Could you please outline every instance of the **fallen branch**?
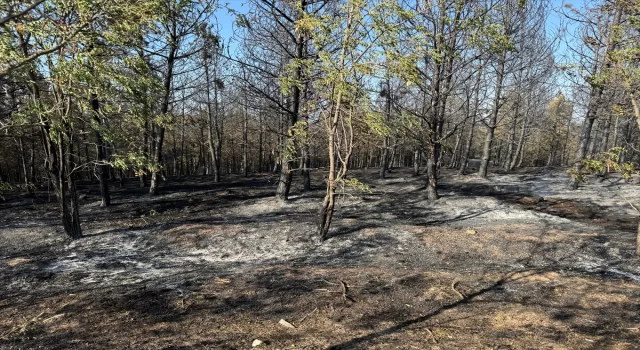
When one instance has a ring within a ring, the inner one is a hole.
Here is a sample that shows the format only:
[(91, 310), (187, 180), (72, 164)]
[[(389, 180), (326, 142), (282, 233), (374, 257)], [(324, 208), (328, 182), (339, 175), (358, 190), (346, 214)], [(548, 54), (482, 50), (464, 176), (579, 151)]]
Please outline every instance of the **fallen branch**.
[(349, 294), (349, 289), (345, 281), (340, 281), (342, 289), (342, 293), (343, 301), (346, 302), (348, 300), (355, 302), (357, 301), (352, 297)]
[(438, 342), (436, 338), (432, 332), (429, 328), (425, 328), (428, 333), (432, 339), (435, 344), (438, 344)]
[(466, 296), (462, 293), (456, 289), (456, 285), (458, 282), (456, 279), (451, 285), (451, 289), (458, 295), (459, 295), (461, 299), (460, 301), (465, 300), (466, 298)]
[(333, 285), (338, 285), (337, 283), (333, 283), (328, 281), (324, 279), (322, 279), (320, 280), (328, 284)]
[(317, 311), (318, 311), (318, 309), (317, 307), (309, 313), (302, 317), (297, 323), (298, 326), (307, 318), (311, 315)]
[(28, 321), (19, 326), (15, 326), (6, 332), (1, 335), (0, 334), (0, 339), (4, 339), (8, 340), (13, 334), (16, 334), (25, 333), (30, 326), (37, 323), (39, 319), (46, 311), (42, 311), (42, 312)]
[(62, 314), (58, 314), (43, 320), (42, 319), (42, 323), (46, 323), (54, 320), (65, 316), (65, 313), (60, 313)]

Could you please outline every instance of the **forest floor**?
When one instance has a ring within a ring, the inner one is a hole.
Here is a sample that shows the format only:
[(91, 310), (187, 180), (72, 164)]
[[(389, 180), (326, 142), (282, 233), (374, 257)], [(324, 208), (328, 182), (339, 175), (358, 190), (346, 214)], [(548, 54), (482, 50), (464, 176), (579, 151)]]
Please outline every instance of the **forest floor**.
[(323, 193), (320, 170), (315, 171), (315, 190), (301, 195), (300, 178), (296, 178), (290, 202), (280, 203), (273, 198), (275, 176), (227, 177), (219, 185), (202, 176), (164, 182), (159, 195), (151, 198), (131, 180), (124, 188), (112, 187), (113, 207), (99, 208), (98, 185), (81, 185), (82, 216), (85, 239), (66, 241), (60, 227), (56, 203), (49, 203), (47, 193), (8, 196), (0, 205), (0, 349), (250, 349), (255, 339), (263, 342), (256, 349), (640, 349), (640, 262), (635, 256), (637, 216), (627, 202), (640, 203), (640, 185), (616, 179), (586, 184), (576, 191), (566, 190), (567, 176), (563, 169), (526, 169), (514, 174), (495, 174), (484, 180), (472, 175), (460, 176), (443, 169), (440, 200), (432, 204), (424, 198), (424, 177), (412, 177), (408, 169), (395, 170), (384, 180), (376, 178), (376, 169), (354, 172), (354, 176), (370, 186), (371, 193), (354, 193), (341, 196), (330, 239), (320, 245), (314, 240), (316, 215)]

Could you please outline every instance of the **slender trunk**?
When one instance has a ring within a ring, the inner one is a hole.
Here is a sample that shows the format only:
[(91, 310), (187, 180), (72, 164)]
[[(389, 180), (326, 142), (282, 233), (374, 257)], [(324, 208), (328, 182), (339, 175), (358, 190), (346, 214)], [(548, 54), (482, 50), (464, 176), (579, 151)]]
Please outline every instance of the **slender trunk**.
[(73, 143), (70, 136), (70, 131), (67, 131), (67, 138), (65, 154), (61, 157), (64, 161), (63, 183), (62, 185), (67, 185), (66, 194), (67, 199), (62, 202), (68, 202), (68, 209), (69, 211), (68, 216), (65, 221), (71, 220), (67, 222), (69, 235), (73, 239), (77, 239), (82, 237), (82, 231), (80, 225), (79, 210), (79, 206), (75, 180), (75, 175), (72, 171)]
[(465, 146), (461, 156), (459, 168), (458, 173), (460, 175), (465, 175), (467, 165), (473, 143), (473, 139), (475, 126), (476, 122), (476, 112), (474, 111), (472, 118), (470, 127)]
[(497, 70), (497, 77), (494, 101), (494, 106), (488, 126), (488, 130), (483, 147), (483, 154), (479, 172), (480, 177), (486, 178), (491, 158), (492, 145), (494, 141), (494, 137), (498, 116), (502, 101), (502, 92), (505, 70), (506, 52), (503, 51), (499, 59)]
[(287, 200), (289, 195), (290, 187), (292, 180), (291, 163), (288, 159), (282, 159), (280, 171), (280, 175), (276, 192), (276, 197), (281, 200)]
[[(303, 191), (307, 192), (312, 190), (311, 183), (311, 164), (310, 141), (311, 139), (309, 133), (309, 112), (306, 104), (303, 109), (304, 128), (304, 132), (305, 136), (302, 143), (302, 160), (301, 162), (303, 178)], [(309, 89), (308, 84), (305, 84), (304, 87), (303, 97), (306, 102), (308, 99), (308, 95)]]
[(511, 126), (510, 131), (508, 138), (507, 151), (504, 161), (503, 166), (504, 171), (511, 171), (511, 166), (512, 160), (514, 157), (514, 148), (515, 138), (517, 127), (517, 119), (519, 111), (519, 102), (516, 107)]
[(640, 102), (634, 93), (633, 92), (630, 96), (634, 113), (638, 127), (640, 128)]
[(248, 120), (247, 99), (245, 93), (244, 100), (244, 107), (242, 139), (243, 144), (242, 145), (242, 172), (244, 177), (248, 177)]
[(484, 71), (484, 66), (481, 66), (480, 71), (478, 74), (474, 89), (474, 95), (473, 110), (471, 118), (471, 123), (469, 132), (464, 149), (461, 156), (460, 164), (458, 172), (459, 175), (465, 175), (467, 165), (473, 143), (473, 139), (479, 104), (480, 84), (482, 80), (482, 75)]
[(262, 173), (264, 169), (263, 162), (264, 164), (264, 132), (263, 119), (262, 114), (260, 114), (259, 119), (259, 135), (258, 156), (258, 173)]
[(31, 140), (30, 157), (30, 182), (32, 183), (36, 183), (36, 179), (35, 160), (35, 136), (34, 138), (32, 134)]
[[(429, 143), (428, 147), (427, 170), (427, 180), (426, 193), (428, 201), (436, 201), (439, 197), (437, 190), (437, 170), (441, 139), (438, 131), (443, 121), (444, 116), (440, 114), (442, 109), (440, 108), (444, 103), (441, 98), (441, 89), (443, 64), (439, 63), (434, 65), (433, 70), (431, 104), (431, 117), (429, 125), (431, 131), (427, 137)], [(439, 24), (441, 31), (444, 27), (444, 18)]]
[[(60, 206), (61, 216), (64, 230), (68, 237), (75, 240), (83, 237), (80, 224), (77, 195), (74, 176), (69, 171), (70, 160), (71, 142), (67, 137), (69, 133), (63, 132), (52, 131), (47, 121), (42, 128), (42, 133), (44, 144), (48, 174), (54, 189), (55, 194)], [(53, 139), (51, 133), (58, 133)]]
[(599, 142), (600, 138), (599, 138), (601, 130), (601, 121), (597, 120), (594, 123), (592, 134), (594, 130), (596, 132), (591, 136), (590, 141), (591, 141), (588, 148), (587, 154), (587, 158), (594, 158), (595, 155), (599, 147)]
[[(379, 174), (380, 178), (385, 178), (386, 172), (389, 167), (389, 159), (390, 137), (386, 135), (383, 138), (383, 143), (381, 153), (380, 166), (380, 170)], [(389, 123), (391, 119), (391, 91), (390, 80), (386, 78), (385, 85), (386, 94), (385, 97), (385, 119), (386, 123)]]
[(419, 176), (420, 174), (420, 153), (419, 149), (415, 149), (414, 152), (414, 165), (413, 163), (414, 169), (414, 176)]
[(638, 226), (636, 238), (636, 254), (639, 258), (640, 256), (640, 223), (639, 221)]
[[(298, 64), (295, 69), (294, 77), (296, 84), (293, 85), (291, 94), (292, 106), (290, 113), (288, 113), (288, 128), (286, 141), (288, 148), (291, 152), (285, 149), (281, 149), (281, 169), (279, 182), (276, 191), (276, 197), (283, 201), (287, 201), (290, 190), (292, 178), (292, 163), (296, 154), (289, 154), (297, 149), (295, 142), (295, 135), (294, 127), (298, 121), (300, 116), (300, 110), (302, 103), (302, 90), (299, 85), (303, 83), (303, 69), (302, 64)], [(300, 60), (304, 59), (304, 51), (306, 44), (306, 39), (302, 32), (296, 34), (295, 47), (295, 58)], [(306, 13), (307, 0), (300, 0), (300, 10), (304, 13)]]
[(609, 144), (610, 135), (611, 129), (611, 120), (612, 116), (610, 114), (609, 116), (605, 121), (604, 128), (602, 132), (602, 138), (599, 146), (599, 152), (605, 152), (609, 150), (608, 144)]
[[(579, 185), (579, 176), (582, 172), (583, 166), (583, 161), (587, 155), (587, 151), (590, 141), (592, 128), (597, 116), (597, 111), (604, 89), (604, 84), (599, 84), (591, 88), (586, 116), (584, 121), (579, 139), (578, 148), (574, 162), (573, 171), (578, 176), (573, 176), (570, 185), (572, 189), (577, 189)], [(615, 44), (611, 34), (609, 34), (603, 56), (604, 64), (603, 71), (608, 71), (611, 66), (611, 62), (608, 58), (608, 54), (614, 48)], [(611, 28), (619, 26), (622, 12), (619, 7), (616, 10)], [(598, 60), (597, 58), (594, 63), (593, 71), (593, 75), (597, 74)]]
[[(223, 97), (218, 85), (214, 83), (214, 107), (215, 117), (214, 121), (215, 143), (215, 150), (216, 162), (214, 165), (214, 181), (219, 183), (220, 179), (222, 160), (222, 141), (223, 143), (224, 117), (225, 113), (224, 108)], [(217, 70), (214, 74), (217, 76)], [(229, 161), (227, 158), (227, 162)]]
[[(211, 85), (208, 62), (206, 61), (207, 53), (205, 53), (205, 59), (204, 63), (206, 86), (207, 112), (208, 119), (207, 128), (207, 142), (209, 150), (211, 162), (210, 164), (212, 168), (211, 170), (214, 175), (214, 182), (220, 182), (219, 173), (220, 166), (216, 151), (217, 147), (217, 142), (215, 138), (217, 126), (217, 88), (214, 81), (214, 97), (216, 106), (215, 109), (215, 117), (214, 114), (214, 108), (212, 108), (211, 93)], [(214, 78), (215, 80), (215, 69), (214, 67)]]
[[(176, 129), (172, 130), (172, 143), (173, 167), (172, 172), (174, 176), (179, 176), (178, 171), (178, 164), (179, 160), (177, 144), (176, 135)], [(184, 117), (184, 103), (183, 101), (182, 108), (182, 114)], [(184, 102), (184, 98), (183, 96), (183, 100)]]
[[(319, 213), (319, 230), (320, 240), (323, 241), (327, 239), (335, 207), (336, 171), (336, 153), (334, 136), (336, 132), (341, 105), (342, 91), (338, 91), (332, 117), (328, 135), (328, 143), (329, 165), (325, 197)], [(344, 61), (344, 47), (341, 61), (342, 65)]]
[[(153, 161), (153, 170), (151, 176), (151, 180), (149, 194), (153, 195), (157, 194), (158, 185), (160, 180), (158, 176), (162, 166), (162, 148), (164, 139), (165, 129), (162, 125), (156, 125), (152, 127), (155, 130), (152, 142)], [(170, 48), (169, 54), (167, 58), (167, 70), (163, 82), (164, 92), (160, 111), (162, 115), (166, 115), (168, 111), (169, 107), (171, 93), (171, 89), (175, 59), (177, 48), (174, 42)]]
[[(568, 141), (570, 136), (571, 128), (572, 117), (570, 115), (567, 122), (567, 126), (566, 130), (565, 137), (563, 144), (561, 158), (561, 166), (565, 166), (567, 162), (567, 154)], [(616, 135), (615, 135), (617, 138), (617, 123), (618, 119), (616, 117)], [(614, 146), (617, 141), (614, 140)]]
[(517, 164), (516, 167), (520, 168), (522, 165), (524, 157), (526, 144), (528, 137), (527, 133), (526, 135), (525, 133), (524, 139), (522, 143), (522, 146), (521, 151), (519, 155), (519, 159)]
[(552, 141), (551, 145), (551, 149), (550, 147), (547, 158), (546, 167), (550, 167), (552, 164), (554, 159), (556, 147), (555, 146)]
[(393, 139), (393, 146), (389, 149), (391, 149), (391, 154), (388, 161), (387, 166), (387, 171), (388, 171), (394, 167), (397, 166), (397, 156), (397, 139)]
[(427, 174), (428, 179), (427, 186), (427, 199), (431, 201), (437, 200), (439, 197), (437, 189), (437, 180), (438, 176), (437, 171), (439, 148), (439, 144), (434, 144), (434, 146), (430, 147), (428, 151), (429, 159), (428, 157)]
[[(62, 126), (63, 132), (57, 128), (52, 129), (51, 120), (40, 117), (40, 130), (45, 156), (45, 169), (47, 169), (48, 181), (52, 183), (54, 188), (55, 193), (61, 208), (62, 219), (65, 232), (71, 239), (78, 239), (82, 237), (75, 183), (75, 175), (69, 169), (73, 152), (72, 145), (73, 140), (70, 137), (70, 126), (64, 122)], [(39, 84), (35, 83), (39, 80), (33, 70), (27, 71), (31, 81), (29, 87), (31, 98), (35, 101), (41, 100)], [(28, 47), (21, 32), (18, 36), (25, 57), (29, 56)], [(71, 111), (70, 99), (66, 100), (65, 107), (60, 107), (63, 116), (68, 116)], [(57, 96), (58, 102), (63, 101), (62, 96)]]
[(100, 128), (103, 126), (102, 119), (99, 114), (100, 112), (100, 103), (97, 95), (93, 94), (91, 97), (91, 104), (93, 112), (93, 119), (96, 125), (94, 131), (96, 143), (98, 165), (96, 168), (101, 194), (101, 206), (105, 207), (110, 205), (110, 195), (108, 185), (107, 176), (109, 172), (109, 167), (106, 163), (106, 149), (104, 140), (101, 133)]
[(385, 136), (383, 138), (383, 144), (381, 149), (380, 160), (380, 165), (379, 174), (380, 178), (385, 178), (388, 167), (389, 157), (388, 152), (390, 145), (390, 141), (389, 137)]
[(185, 123), (186, 117), (184, 113), (182, 115), (181, 129), (180, 142), (180, 156), (179, 165), (178, 178), (182, 177), (184, 173), (185, 159)]
[(160, 179), (160, 176), (159, 176), (163, 160), (162, 155), (162, 147), (164, 139), (165, 128), (161, 126), (157, 125), (153, 128), (156, 128), (155, 139), (153, 142), (153, 163), (154, 168), (151, 174), (151, 179), (149, 193), (151, 195), (156, 195)]
[[(304, 142), (302, 153), (303, 153), (302, 164), (303, 170), (302, 168), (303, 178), (303, 191), (307, 192), (312, 190), (311, 183), (311, 176), (310, 172), (311, 164), (311, 160), (308, 140)], [(307, 128), (308, 130), (308, 125)]]
[(616, 116), (614, 127), (614, 134), (613, 136), (612, 145), (614, 148), (618, 146), (618, 141), (619, 123), (619, 116)]
[(18, 143), (21, 162), (23, 175), (23, 181), (25, 185), (29, 183), (29, 179), (26, 160), (26, 156), (24, 148), (23, 137), (18, 137), (17, 139), (17, 143)]
[[(329, 115), (330, 120), (326, 121), (328, 141), (327, 139), (329, 165), (325, 197), (322, 205), (320, 209), (318, 227), (320, 241), (324, 241), (328, 236), (329, 231), (335, 207), (336, 173), (336, 150), (335, 137), (339, 122), (342, 105), (342, 99), (343, 93), (342, 88), (336, 89), (335, 84), (331, 92), (331, 97), (335, 96), (335, 100)], [(342, 45), (339, 58), (338, 67), (344, 68), (346, 57), (346, 46)], [(351, 26), (352, 17), (351, 16), (351, 8), (346, 23), (347, 29)], [(347, 166), (349, 157), (347, 155), (347, 159), (343, 166)], [(344, 76), (340, 76), (340, 81), (345, 81)], [(343, 170), (342, 176), (346, 173), (346, 169)], [(338, 148), (337, 152), (341, 152)]]
[(452, 155), (449, 163), (448, 168), (454, 168), (458, 165), (459, 157), (458, 155), (460, 148), (462, 136), (464, 132), (464, 122), (461, 127), (459, 132), (456, 133), (456, 139), (452, 153)]
[(500, 159), (501, 159), (504, 141), (499, 139), (495, 142), (497, 143), (493, 149), (493, 150), (496, 154), (496, 155), (491, 157), (493, 166), (498, 166), (496, 165), (500, 164)]
[(518, 164), (519, 167), (518, 161), (518, 157), (520, 157), (523, 149), (526, 137), (526, 133), (528, 125), (528, 121), (529, 119), (525, 111), (525, 116), (523, 122), (520, 132), (519, 139), (515, 153), (510, 163), (509, 164), (508, 171), (512, 171)]
[[(143, 140), (142, 152), (145, 160), (149, 160), (149, 122), (145, 121), (144, 127)], [(140, 173), (139, 174), (139, 188), (143, 188), (147, 186), (147, 174), (145, 169), (139, 169)]]

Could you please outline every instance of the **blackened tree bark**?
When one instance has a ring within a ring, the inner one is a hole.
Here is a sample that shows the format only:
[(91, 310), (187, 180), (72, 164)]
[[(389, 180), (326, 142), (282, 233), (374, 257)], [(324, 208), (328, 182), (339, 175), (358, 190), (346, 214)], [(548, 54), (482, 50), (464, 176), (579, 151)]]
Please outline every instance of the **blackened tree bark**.
[[(162, 164), (162, 149), (164, 140), (165, 128), (163, 125), (157, 124), (152, 124), (152, 145), (151, 150), (152, 152), (153, 170), (151, 174), (151, 179), (149, 193), (151, 195), (157, 194), (159, 180), (159, 175)], [(174, 67), (177, 48), (175, 41), (171, 41), (169, 52), (166, 62), (167, 66), (163, 81), (163, 85), (164, 89), (162, 98), (160, 111), (162, 115), (166, 115), (169, 108)], [(175, 26), (173, 32), (175, 34)]]
[[(297, 31), (295, 34), (295, 54), (294, 61), (298, 61), (295, 65), (294, 74), (294, 83), (291, 89), (291, 99), (292, 105), (290, 113), (288, 113), (288, 125), (287, 138), (284, 152), (281, 152), (281, 164), (280, 175), (276, 192), (276, 197), (283, 201), (287, 200), (289, 195), (292, 179), (292, 172), (293, 162), (295, 161), (293, 152), (296, 148), (295, 141), (295, 127), (299, 120), (302, 101), (302, 91), (301, 87), (303, 75), (303, 66), (299, 61), (305, 59), (305, 47), (307, 43), (307, 39), (304, 33)], [(307, 10), (307, 0), (300, 0), (298, 10), (302, 12), (297, 15), (301, 18)]]

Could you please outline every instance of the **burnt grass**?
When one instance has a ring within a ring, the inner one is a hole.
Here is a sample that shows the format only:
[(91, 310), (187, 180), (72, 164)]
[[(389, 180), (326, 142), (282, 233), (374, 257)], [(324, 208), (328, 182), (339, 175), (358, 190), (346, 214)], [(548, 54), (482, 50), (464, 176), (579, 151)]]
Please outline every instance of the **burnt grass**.
[[(376, 168), (353, 173), (372, 190), (365, 193), (349, 192), (341, 196), (330, 239), (320, 245), (315, 238), (315, 218), (323, 194), (321, 169), (314, 172), (315, 190), (302, 194), (301, 179), (295, 177), (291, 200), (283, 204), (274, 200), (275, 175), (229, 176), (214, 184), (209, 177), (170, 178), (162, 184), (159, 195), (151, 199), (133, 178), (122, 187), (111, 184), (113, 206), (100, 208), (98, 185), (84, 182), (79, 185), (85, 239), (73, 242), (66, 240), (60, 226), (56, 204), (44, 188), (33, 194), (8, 194), (0, 207), (0, 349), (249, 349), (256, 338), (264, 349), (640, 349), (640, 264), (634, 254), (637, 218), (622, 209), (624, 200), (602, 200), (613, 188), (592, 183), (581, 196), (556, 195), (554, 191), (565, 178), (562, 170), (530, 169), (484, 181), (443, 171), (440, 200), (432, 204), (424, 198), (424, 177), (413, 177), (408, 169), (396, 169), (385, 179), (377, 179)], [(631, 197), (640, 199), (638, 184), (616, 184)], [(278, 324), (282, 318), (295, 328)], [(543, 196), (536, 190), (549, 187)]]

